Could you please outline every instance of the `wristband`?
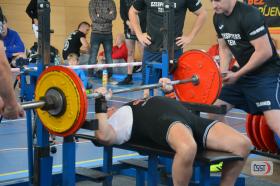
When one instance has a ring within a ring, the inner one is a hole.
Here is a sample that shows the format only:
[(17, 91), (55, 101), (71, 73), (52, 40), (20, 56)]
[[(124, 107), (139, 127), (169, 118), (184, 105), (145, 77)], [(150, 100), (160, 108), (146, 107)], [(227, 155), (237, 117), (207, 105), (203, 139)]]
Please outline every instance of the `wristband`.
[(98, 113), (107, 113), (107, 102), (105, 98), (105, 96), (101, 96), (100, 98), (96, 98), (95, 101), (95, 111), (96, 115)]

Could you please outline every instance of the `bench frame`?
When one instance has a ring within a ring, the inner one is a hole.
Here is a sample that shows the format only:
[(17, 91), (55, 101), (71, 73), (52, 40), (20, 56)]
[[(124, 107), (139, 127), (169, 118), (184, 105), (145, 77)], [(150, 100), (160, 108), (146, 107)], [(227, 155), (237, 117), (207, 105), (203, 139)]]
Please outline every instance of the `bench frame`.
[[(136, 172), (136, 186), (144, 186), (146, 181), (148, 186), (155, 186), (159, 184), (159, 180), (158, 169), (159, 164), (165, 164), (166, 172), (171, 175), (171, 170), (172, 160), (174, 155), (174, 151), (168, 151), (160, 149), (156, 149), (149, 147), (128, 143), (121, 145), (107, 146), (103, 146), (98, 142), (94, 136), (87, 135), (83, 134), (76, 134), (75, 136), (79, 138), (90, 140), (94, 145), (103, 147), (103, 165), (102, 170), (109, 174), (113, 172), (113, 148), (116, 148), (138, 152), (141, 155), (148, 156), (148, 164), (147, 171), (141, 168), (135, 166)], [(212, 184), (218, 184), (220, 180), (220, 176), (210, 176), (210, 165), (221, 162), (238, 161), (243, 159), (242, 157), (229, 153), (209, 150), (197, 154), (194, 165), (193, 176), (190, 185), (208, 186)], [(235, 185), (241, 186), (245, 185), (245, 178), (243, 177), (239, 177)], [(112, 177), (107, 177), (104, 182), (105, 185), (112, 185)], [(168, 179), (168, 185), (172, 185), (172, 179)], [(146, 174), (146, 180), (145, 178), (145, 172)]]

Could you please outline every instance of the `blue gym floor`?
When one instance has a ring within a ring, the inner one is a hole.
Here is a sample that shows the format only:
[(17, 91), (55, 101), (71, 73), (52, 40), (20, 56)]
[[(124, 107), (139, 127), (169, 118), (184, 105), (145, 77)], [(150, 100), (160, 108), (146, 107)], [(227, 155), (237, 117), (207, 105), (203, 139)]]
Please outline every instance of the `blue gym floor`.
[[(3, 120), (0, 125), (0, 174), (0, 184), (8, 180), (12, 180), (20, 178), (24, 178), (28, 176), (27, 139), (25, 118), (14, 120)], [(100, 166), (102, 163), (102, 148), (95, 147), (91, 142), (81, 140), (77, 142), (76, 155), (76, 162), (77, 166), (82, 166), (89, 167)], [(228, 123), (239, 131), (245, 134), (245, 121), (246, 113), (239, 110), (232, 110), (226, 117)], [(113, 105), (119, 106), (133, 99), (140, 98), (143, 96), (143, 90), (138, 92), (132, 92), (113, 96), (111, 103)], [(56, 140), (57, 152), (54, 154), (50, 154), (53, 156), (54, 160), (53, 172), (57, 172), (61, 170), (62, 155), (61, 154), (61, 138), (57, 137)], [(140, 156), (134, 152), (117, 149), (114, 152), (114, 161), (134, 157), (136, 158)], [(108, 86), (110, 88), (115, 89), (140, 85), (139, 75), (134, 76), (134, 85), (126, 86), (117, 86), (114, 81), (109, 81)], [(88, 117), (91, 118), (94, 116), (92, 99), (89, 102)], [(101, 80), (93, 79), (94, 87), (100, 86)], [(255, 155), (251, 155), (249, 159), (259, 157)], [(84, 133), (89, 133), (89, 131), (83, 130), (78, 131)], [(115, 76), (114, 79), (119, 81), (120, 77)], [(269, 185), (269, 181), (264, 184)], [(202, 113), (202, 117), (206, 115)], [(275, 175), (273, 176), (279, 177), (279, 175)], [(254, 185), (258, 185), (257, 181)], [(277, 185), (280, 184), (278, 181)]]

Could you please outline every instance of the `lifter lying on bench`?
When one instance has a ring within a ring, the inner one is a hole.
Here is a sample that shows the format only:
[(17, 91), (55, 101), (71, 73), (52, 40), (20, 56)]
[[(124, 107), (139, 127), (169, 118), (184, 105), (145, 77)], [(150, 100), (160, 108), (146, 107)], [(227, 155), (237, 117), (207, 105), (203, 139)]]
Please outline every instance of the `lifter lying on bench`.
[[(221, 180), (221, 185), (230, 186), (234, 184), (244, 165), (251, 148), (251, 144), (247, 137), (225, 124), (221, 122), (202, 118), (187, 111), (183, 105), (176, 100), (165, 97), (157, 96), (144, 99), (135, 100), (124, 105), (118, 109), (112, 107), (108, 109), (105, 97), (95, 98), (95, 107), (96, 117), (99, 121), (99, 128), (94, 134), (101, 144), (106, 145), (121, 144), (128, 142), (145, 146), (161, 148), (167, 150), (174, 150), (175, 154), (172, 167), (172, 176), (174, 186), (183, 186), (188, 185), (192, 175), (192, 166), (197, 152), (205, 149), (209, 149), (234, 153), (244, 158), (244, 161), (226, 162), (223, 165)], [(159, 80), (163, 85), (163, 91), (169, 91), (170, 87), (165, 85), (171, 80), (163, 78)], [(107, 90), (102, 87), (94, 91), (103, 95), (107, 94)]]

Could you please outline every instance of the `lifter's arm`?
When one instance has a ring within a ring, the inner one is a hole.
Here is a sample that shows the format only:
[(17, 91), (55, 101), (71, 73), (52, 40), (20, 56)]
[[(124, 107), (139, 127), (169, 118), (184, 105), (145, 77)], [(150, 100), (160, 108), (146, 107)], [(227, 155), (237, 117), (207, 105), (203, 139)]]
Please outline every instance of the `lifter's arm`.
[[(113, 128), (108, 124), (107, 105), (105, 97), (103, 96), (103, 97), (95, 99), (95, 105), (96, 119), (98, 119), (98, 126), (99, 126), (97, 131), (95, 131), (95, 135), (97, 139), (101, 144), (106, 145), (113, 145), (116, 140), (116, 134)], [(107, 93), (106, 89), (104, 87), (96, 88), (94, 92), (103, 94), (104, 95)]]

